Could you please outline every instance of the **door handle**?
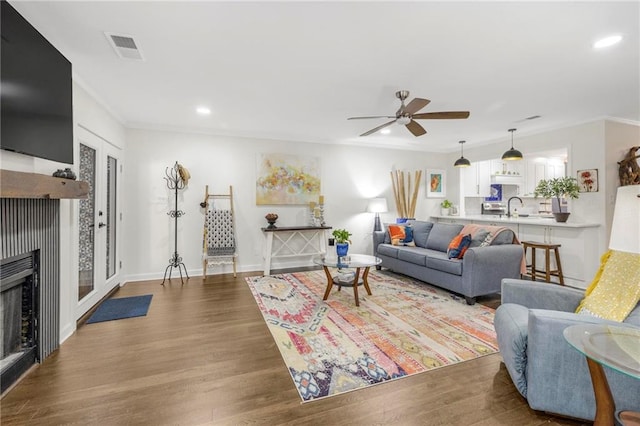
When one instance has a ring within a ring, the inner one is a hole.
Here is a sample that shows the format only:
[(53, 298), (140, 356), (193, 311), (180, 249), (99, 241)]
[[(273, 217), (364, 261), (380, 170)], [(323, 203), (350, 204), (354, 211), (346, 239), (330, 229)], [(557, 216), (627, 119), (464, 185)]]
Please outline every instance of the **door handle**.
[(102, 222), (99, 222), (98, 227), (101, 228), (106, 226), (106, 224)]

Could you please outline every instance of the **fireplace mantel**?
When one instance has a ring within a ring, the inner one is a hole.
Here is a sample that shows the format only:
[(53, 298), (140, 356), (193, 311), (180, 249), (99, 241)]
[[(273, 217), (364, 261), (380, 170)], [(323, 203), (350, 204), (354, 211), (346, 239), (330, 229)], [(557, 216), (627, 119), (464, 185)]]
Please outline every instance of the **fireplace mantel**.
[(80, 199), (87, 198), (89, 191), (89, 185), (87, 182), (53, 177), (41, 174), (21, 172), (6, 170), (0, 170), (0, 198), (17, 198), (40, 199)]

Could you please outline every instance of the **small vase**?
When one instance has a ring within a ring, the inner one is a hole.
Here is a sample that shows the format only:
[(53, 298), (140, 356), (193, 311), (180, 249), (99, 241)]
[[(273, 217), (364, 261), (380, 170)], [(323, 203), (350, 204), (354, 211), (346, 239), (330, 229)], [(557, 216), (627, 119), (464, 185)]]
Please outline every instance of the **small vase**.
[(441, 216), (449, 216), (450, 212), (450, 209), (448, 208), (441, 208)]
[(349, 244), (347, 243), (337, 243), (336, 246), (336, 252), (338, 257), (342, 257), (346, 256), (348, 252)]

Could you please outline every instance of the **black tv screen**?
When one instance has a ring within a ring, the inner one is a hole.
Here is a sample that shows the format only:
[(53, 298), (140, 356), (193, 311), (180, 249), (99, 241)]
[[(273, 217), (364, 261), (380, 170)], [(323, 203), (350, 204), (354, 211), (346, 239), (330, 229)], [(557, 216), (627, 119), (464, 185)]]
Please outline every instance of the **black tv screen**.
[(71, 63), (13, 8), (10, 4), (3, 0), (1, 4), (1, 52), (1, 103), (0, 107), (1, 123), (0, 148), (68, 164), (73, 164), (73, 127)]

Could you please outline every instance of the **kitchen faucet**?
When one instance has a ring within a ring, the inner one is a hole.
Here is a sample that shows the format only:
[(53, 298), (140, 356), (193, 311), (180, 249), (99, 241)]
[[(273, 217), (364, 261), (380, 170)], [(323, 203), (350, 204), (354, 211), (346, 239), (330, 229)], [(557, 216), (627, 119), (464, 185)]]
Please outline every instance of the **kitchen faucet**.
[(518, 199), (521, 203), (521, 205), (525, 205), (524, 204), (521, 198), (516, 196), (515, 196), (508, 198), (507, 209), (507, 217), (511, 217), (511, 215), (510, 204), (513, 199)]

